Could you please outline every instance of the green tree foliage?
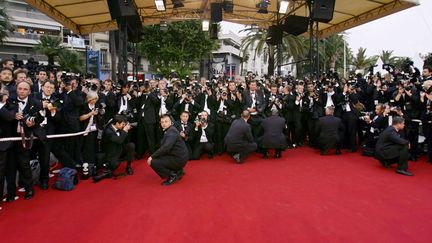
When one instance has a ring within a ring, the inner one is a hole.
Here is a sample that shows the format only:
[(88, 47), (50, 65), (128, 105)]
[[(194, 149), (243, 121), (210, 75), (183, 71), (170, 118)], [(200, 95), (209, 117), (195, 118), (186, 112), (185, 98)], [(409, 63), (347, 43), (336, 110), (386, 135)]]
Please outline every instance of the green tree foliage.
[(40, 41), (39, 42), (34, 48), (35, 51), (39, 53), (47, 56), (48, 60), (48, 64), (53, 65), (54, 65), (54, 61), (55, 57), (59, 56), (63, 49), (62, 45), (62, 41), (61, 37), (56, 36), (44, 35), (40, 37)]
[(379, 56), (379, 58), (383, 63), (384, 64), (390, 64), (394, 65), (395, 64), (398, 57), (393, 56), (393, 52), (395, 51), (390, 50), (392, 51), (387, 50), (383, 50)]
[(0, 43), (4, 43), (3, 42), (12, 28), (12, 24), (11, 26), (9, 15), (7, 13), (7, 8), (5, 0), (0, 0)]
[(211, 40), (208, 33), (203, 31), (202, 30), (201, 22), (197, 20), (192, 20), (190, 21), (185, 21), (170, 23), (166, 31), (161, 30), (159, 25), (149, 26), (145, 26), (144, 29), (145, 36), (144, 40), (140, 43), (138, 48), (142, 54), (150, 63), (153, 69), (167, 76), (173, 70), (181, 77), (183, 77), (190, 74), (192, 70), (196, 68), (201, 59), (210, 55), (213, 50), (217, 49), (217, 41)]
[[(277, 62), (277, 46), (267, 44), (266, 41), (268, 30), (266, 29), (262, 29), (255, 33), (253, 32), (249, 33), (242, 41), (242, 56), (246, 56), (251, 50), (253, 54), (253, 60), (258, 56), (263, 55), (268, 64), (267, 74), (274, 74), (275, 66)], [(292, 58), (296, 61), (303, 58), (307, 51), (304, 45), (302, 37), (298, 37), (284, 33), (282, 40), (281, 48), (282, 52), (282, 62), (286, 62)]]
[(85, 54), (79, 52), (66, 49), (64, 49), (59, 53), (58, 58), (58, 63), (62, 70), (67, 70), (68, 68), (71, 72), (78, 73), (85, 73)]
[(366, 50), (368, 49), (360, 47), (355, 57), (353, 58), (352, 63), (352, 64), (356, 70), (365, 70), (369, 68), (370, 66), (375, 65), (379, 57), (378, 56), (374, 56), (368, 57), (366, 54)]

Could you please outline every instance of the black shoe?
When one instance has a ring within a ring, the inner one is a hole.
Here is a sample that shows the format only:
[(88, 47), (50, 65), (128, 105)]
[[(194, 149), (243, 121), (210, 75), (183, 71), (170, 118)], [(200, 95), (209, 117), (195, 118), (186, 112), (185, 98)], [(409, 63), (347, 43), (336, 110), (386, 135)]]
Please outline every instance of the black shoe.
[(43, 190), (47, 190), (49, 188), (48, 183), (47, 181), (44, 181), (40, 183), (40, 188)]
[(385, 161), (380, 161), (380, 162), (383, 166), (383, 167), (387, 168), (391, 168), (391, 166)]
[(133, 175), (134, 172), (131, 166), (127, 166), (126, 169), (126, 174), (129, 175)]
[(143, 159), (143, 155), (136, 155), (135, 158), (135, 160), (139, 160)]
[(32, 189), (28, 189), (30, 190), (26, 190), (26, 193), (24, 197), (25, 200), (29, 200), (34, 197), (35, 193), (36, 192)]
[(113, 175), (112, 174), (111, 171), (107, 170), (102, 173), (102, 174), (94, 176), (93, 178), (93, 182), (96, 183), (104, 179), (109, 178)]
[(409, 161), (416, 162), (418, 161), (416, 160), (418, 160), (416, 156), (410, 156)]
[(281, 152), (277, 152), (275, 156), (276, 159), (278, 159), (282, 157), (282, 156)]
[(184, 170), (182, 169), (176, 172), (176, 173), (178, 177), (178, 181), (179, 179), (180, 181), (185, 174)]
[(263, 156), (263, 159), (268, 159), (269, 157), (269, 153), (267, 152), (265, 152)]
[(15, 195), (8, 196), (10, 195), (8, 195), (5, 200), (5, 202), (12, 202), (18, 199), (19, 198)]
[(349, 149), (348, 151), (352, 153), (358, 152), (357, 151), (357, 149)]
[(175, 182), (179, 180), (179, 176), (175, 173), (172, 173), (167, 180), (162, 183), (162, 185), (166, 186), (174, 184)]
[(336, 155), (341, 155), (341, 150), (339, 149), (336, 150)]
[(400, 169), (396, 170), (396, 173), (401, 174), (407, 176), (413, 176), (413, 173), (409, 172), (405, 170), (398, 170)]
[(236, 163), (240, 164), (244, 162), (241, 160), (241, 158), (240, 154), (235, 154), (233, 157), (233, 158), (236, 162)]
[(328, 155), (328, 151), (326, 150), (322, 150), (321, 153), (321, 155)]
[(209, 153), (208, 155), (208, 159), (213, 159), (213, 154)]

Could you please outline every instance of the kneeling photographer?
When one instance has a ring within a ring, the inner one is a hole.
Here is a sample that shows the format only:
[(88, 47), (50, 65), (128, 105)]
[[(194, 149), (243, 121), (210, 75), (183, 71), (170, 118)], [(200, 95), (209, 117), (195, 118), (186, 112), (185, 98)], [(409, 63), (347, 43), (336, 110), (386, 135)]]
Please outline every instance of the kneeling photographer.
[(108, 178), (114, 175), (115, 170), (119, 168), (121, 162), (126, 159), (127, 163), (126, 172), (129, 176), (133, 174), (133, 170), (131, 166), (132, 161), (135, 148), (135, 144), (128, 142), (127, 136), (132, 126), (128, 123), (127, 118), (121, 115), (116, 115), (113, 119), (112, 123), (108, 125), (104, 132), (102, 140), (102, 144), (103, 152), (105, 153), (104, 158), (107, 168), (100, 174), (93, 177), (95, 183), (103, 179)]

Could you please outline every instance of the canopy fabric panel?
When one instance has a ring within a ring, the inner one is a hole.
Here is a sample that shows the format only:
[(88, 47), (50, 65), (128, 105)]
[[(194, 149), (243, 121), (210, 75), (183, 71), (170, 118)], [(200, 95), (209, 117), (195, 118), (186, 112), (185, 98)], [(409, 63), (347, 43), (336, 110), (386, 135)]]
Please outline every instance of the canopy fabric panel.
[[(82, 34), (112, 30), (117, 29), (117, 24), (115, 20), (111, 20), (107, 0), (24, 0), (29, 4), (62, 24), (75, 32)], [(403, 10), (411, 7), (419, 5), (418, 0), (336, 0), (336, 3), (333, 20), (328, 23), (320, 23), (319, 28), (320, 36), (325, 37), (371, 21)], [(211, 12), (210, 5), (213, 2), (223, 2), (223, 0), (183, 0), (184, 7), (174, 9), (171, 0), (166, 0), (166, 11), (159, 13), (156, 9), (154, 0), (134, 0), (144, 25), (149, 25), (158, 24), (162, 21), (177, 21), (193, 19), (210, 19)], [(233, 14), (224, 12), (222, 20), (247, 25), (256, 24), (264, 28), (277, 23), (277, 10), (278, 0), (270, 0), (267, 14), (258, 13), (256, 6), (262, 0), (233, 0), (234, 6)], [(279, 16), (281, 21), (288, 15), (295, 15), (307, 17), (309, 12), (306, 0), (290, 0), (290, 6), (287, 14)]]

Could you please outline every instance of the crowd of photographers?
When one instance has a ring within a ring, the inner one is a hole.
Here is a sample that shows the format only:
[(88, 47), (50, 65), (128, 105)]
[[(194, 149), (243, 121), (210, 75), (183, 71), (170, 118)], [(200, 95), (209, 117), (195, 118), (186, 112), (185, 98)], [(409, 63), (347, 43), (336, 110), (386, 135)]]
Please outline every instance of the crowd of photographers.
[[(383, 66), (388, 72), (384, 75), (372, 73), (366, 78), (359, 74), (348, 79), (339, 78), (336, 73), (323, 73), (319, 80), (297, 80), (291, 77), (266, 77), (259, 80), (250, 74), (243, 79), (239, 77), (230, 80), (219, 77), (211, 80), (188, 78), (184, 80), (174, 79), (148, 80), (141, 82), (114, 82), (110, 80), (101, 81), (94, 78), (84, 78), (61, 71), (50, 71), (40, 68), (30, 73), (24, 68), (14, 68), (14, 60), (3, 60), (0, 75), (1, 88), (0, 95), (0, 138), (22, 137), (22, 140), (13, 142), (5, 140), (0, 142), (0, 165), (1, 195), (3, 195), (3, 180), (7, 180), (7, 195), (4, 201), (13, 202), (16, 198), (16, 171), (20, 172), (19, 185), (25, 188), (25, 200), (34, 197), (33, 183), (29, 161), (37, 158), (40, 163), (40, 175), (38, 183), (43, 190), (48, 188), (51, 152), (57, 158), (63, 167), (81, 167), (83, 179), (91, 177), (104, 167), (114, 170), (120, 167), (115, 160), (107, 164), (107, 156), (128, 160), (125, 173), (131, 175), (133, 171), (131, 165), (132, 159), (139, 159), (156, 151), (163, 134), (158, 118), (166, 113), (175, 120), (174, 124), (187, 145), (190, 159), (198, 159), (205, 154), (210, 158), (225, 152), (224, 139), (233, 121), (241, 117), (242, 112), (248, 110), (248, 118), (254, 140), (259, 140), (263, 130), (260, 124), (268, 117), (278, 115), (285, 120), (284, 134), (286, 141), (283, 148), (277, 148), (276, 157), (281, 157), (281, 149), (300, 147), (306, 144), (327, 154), (327, 148), (323, 148), (323, 141), (333, 139), (320, 137), (320, 118), (326, 115), (333, 115), (341, 119), (343, 126), (337, 153), (342, 148), (355, 153), (359, 147), (365, 155), (373, 155), (376, 141), (380, 133), (392, 123), (392, 117), (404, 117), (406, 125), (403, 135), (410, 143), (410, 160), (416, 161), (421, 151), (418, 144), (420, 132), (426, 137), (429, 159), (432, 163), (432, 67), (425, 66), (422, 73), (410, 65), (404, 72), (388, 65)], [(118, 151), (113, 144), (105, 143), (105, 134), (108, 127), (123, 140), (115, 142), (126, 149)], [(46, 136), (57, 134), (75, 134), (83, 131), (87, 132), (79, 136), (69, 136), (53, 139)], [(258, 149), (268, 158), (268, 152), (259, 145)], [(326, 114), (326, 107), (333, 107), (331, 114)]]

